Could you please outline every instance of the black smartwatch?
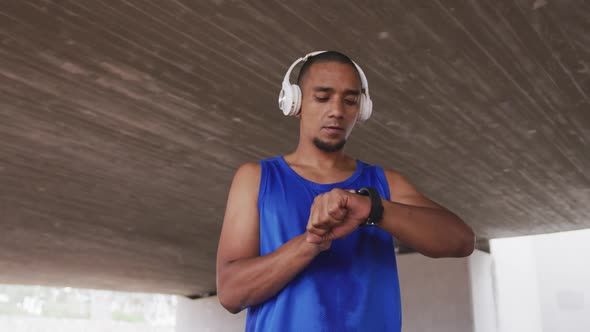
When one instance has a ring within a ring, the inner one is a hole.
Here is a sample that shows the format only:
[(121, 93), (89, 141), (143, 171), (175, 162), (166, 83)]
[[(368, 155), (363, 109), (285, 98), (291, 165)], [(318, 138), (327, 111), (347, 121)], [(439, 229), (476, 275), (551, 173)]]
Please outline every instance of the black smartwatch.
[(369, 196), (371, 203), (371, 207), (369, 215), (366, 221), (359, 226), (377, 226), (381, 222), (383, 215), (384, 208), (382, 202), (381, 197), (379, 193), (376, 188), (370, 187), (366, 187), (360, 189), (356, 191), (356, 193), (364, 196)]

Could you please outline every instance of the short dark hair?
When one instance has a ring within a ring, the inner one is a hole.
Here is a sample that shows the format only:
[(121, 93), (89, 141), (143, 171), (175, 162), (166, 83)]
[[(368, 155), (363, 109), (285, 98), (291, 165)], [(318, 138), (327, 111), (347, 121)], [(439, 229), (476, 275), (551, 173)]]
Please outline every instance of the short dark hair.
[(359, 76), (360, 80), (360, 74), (357, 69), (352, 60), (347, 56), (337, 51), (328, 51), (308, 58), (302, 65), (298, 75), (297, 81), (297, 85), (301, 85), (300, 84), (307, 73), (313, 64), (317, 63), (330, 62), (335, 62), (345, 64), (352, 66)]

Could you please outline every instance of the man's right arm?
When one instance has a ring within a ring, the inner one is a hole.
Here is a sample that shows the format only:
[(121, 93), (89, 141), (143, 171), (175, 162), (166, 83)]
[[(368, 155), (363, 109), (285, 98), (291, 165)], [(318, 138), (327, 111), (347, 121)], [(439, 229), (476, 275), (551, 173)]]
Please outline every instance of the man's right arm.
[(229, 312), (236, 313), (247, 307), (264, 302), (276, 294), (303, 269), (310, 263), (317, 254), (329, 248), (331, 242), (325, 242), (318, 244), (311, 243), (306, 240), (306, 233), (293, 238), (271, 254), (260, 256), (258, 193), (261, 174), (261, 166), (257, 163), (249, 163), (240, 167), (235, 175), (229, 192), (225, 215), (217, 255), (217, 292), (220, 302)]

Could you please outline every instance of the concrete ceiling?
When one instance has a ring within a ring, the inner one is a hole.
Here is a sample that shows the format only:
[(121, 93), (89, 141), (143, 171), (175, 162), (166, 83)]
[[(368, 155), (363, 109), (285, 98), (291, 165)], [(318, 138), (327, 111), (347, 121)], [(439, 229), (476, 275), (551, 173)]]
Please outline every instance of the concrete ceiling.
[(283, 116), (275, 105), (281, 80), (290, 62), (310, 51), (329, 48), (345, 52), (362, 66), (368, 77), (375, 106), (373, 118), (356, 128), (346, 150), (351, 155), (398, 170), (428, 196), (461, 215), (482, 239), (590, 228), (590, 2), (580, 0), (450, 1), (376, 1), (367, 3), (335, 1), (139, 1), (6, 1), (0, 8), (0, 282), (72, 286), (195, 295), (215, 291), (215, 254), (228, 189), (234, 170), (242, 163), (289, 152), (297, 145), (298, 121)]

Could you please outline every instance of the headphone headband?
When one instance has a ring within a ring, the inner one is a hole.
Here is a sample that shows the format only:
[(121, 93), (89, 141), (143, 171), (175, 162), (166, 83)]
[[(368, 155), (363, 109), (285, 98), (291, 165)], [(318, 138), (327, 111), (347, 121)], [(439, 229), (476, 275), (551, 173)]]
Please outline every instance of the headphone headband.
[(328, 52), (326, 51), (315, 51), (317, 52), (312, 52), (305, 55), (305, 56), (298, 59), (290, 66), (284, 78), (283, 82), (283, 86), (286, 85), (290, 85), (290, 78), (292, 71), (294, 68), (298, 63), (307, 61), (310, 57), (323, 53)]

